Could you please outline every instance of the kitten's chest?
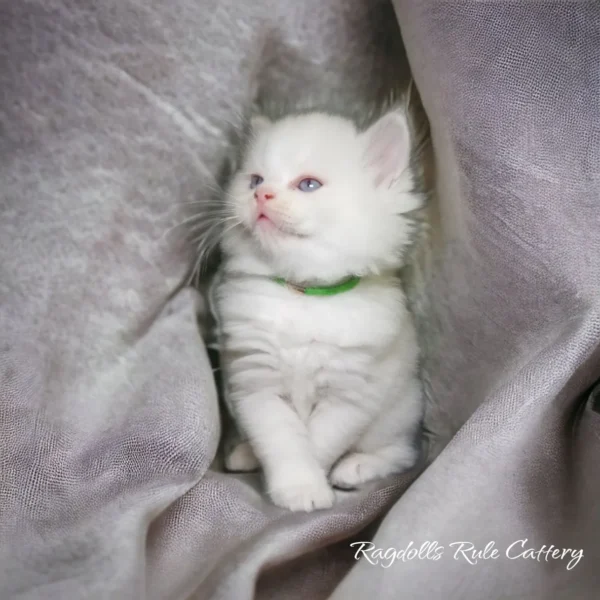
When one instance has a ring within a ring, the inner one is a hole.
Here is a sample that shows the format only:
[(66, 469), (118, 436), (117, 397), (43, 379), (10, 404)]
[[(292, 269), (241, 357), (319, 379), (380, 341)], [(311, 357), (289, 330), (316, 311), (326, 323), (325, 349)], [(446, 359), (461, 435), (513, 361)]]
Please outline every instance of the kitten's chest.
[(278, 378), (283, 398), (289, 401), (303, 420), (308, 418), (315, 405), (323, 394), (327, 387), (328, 373), (328, 366), (338, 352), (333, 347), (314, 342), (307, 344), (295, 344), (290, 340), (280, 340), (275, 355), (278, 366)]
[(222, 348), (234, 357), (231, 368), (248, 369), (253, 365), (260, 369), (260, 379), (277, 387), (283, 397), (291, 403), (302, 418), (307, 418), (320, 398), (345, 385), (349, 374), (355, 379), (367, 374), (372, 374), (397, 339), (401, 322), (402, 299), (393, 288), (373, 289), (357, 287), (350, 292), (328, 297), (306, 296), (270, 282), (233, 282), (226, 282), (216, 295), (217, 320), (220, 326)]
[(373, 364), (378, 358), (367, 351), (366, 345), (370, 338), (367, 331), (362, 332), (353, 322), (352, 315), (343, 310), (335, 311), (303, 310), (292, 303), (291, 307), (276, 313), (272, 310), (266, 311), (261, 324), (265, 339), (270, 341), (271, 354), (273, 358), (282, 395), (295, 409), (302, 420), (307, 420), (318, 402), (340, 388), (340, 380), (344, 379), (344, 372), (360, 373), (364, 371), (366, 364)]
[(283, 353), (312, 354), (316, 360), (327, 360), (335, 349), (360, 347), (371, 344), (373, 337), (373, 331), (369, 323), (377, 319), (376, 306), (370, 315), (363, 302), (357, 302), (355, 298), (329, 297), (310, 297), (299, 293), (286, 291), (287, 297), (282, 298), (266, 296), (259, 301), (255, 317), (255, 323), (272, 333)]
[(261, 337), (283, 357), (303, 355), (304, 361), (313, 364), (309, 357), (314, 355), (314, 362), (328, 360), (336, 350), (384, 348), (397, 335), (404, 319), (402, 297), (398, 297), (396, 290), (377, 290), (356, 288), (350, 292), (324, 297), (309, 296), (290, 290), (272, 282), (256, 284), (225, 284), (218, 295), (217, 311), (222, 330), (230, 335), (247, 335)]

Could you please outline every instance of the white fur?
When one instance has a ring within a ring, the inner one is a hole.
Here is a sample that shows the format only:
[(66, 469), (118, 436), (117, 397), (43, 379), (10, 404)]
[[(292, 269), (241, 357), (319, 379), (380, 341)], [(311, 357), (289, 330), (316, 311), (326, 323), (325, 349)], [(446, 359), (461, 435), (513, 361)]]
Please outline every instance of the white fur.
[[(248, 441), (235, 448), (225, 462), (235, 470), (254, 469), (260, 462), (273, 503), (290, 509), (307, 511), (332, 506), (334, 496), (330, 482), (345, 489), (412, 467), (418, 456), (416, 440), (423, 408), (422, 395), (416, 373), (418, 357), (416, 334), (396, 272), (401, 263), (413, 224), (404, 214), (420, 206), (420, 198), (413, 193), (409, 165), (410, 135), (404, 115), (392, 111), (363, 133), (343, 118), (317, 113), (293, 116), (272, 123), (263, 118), (254, 122), (253, 137), (242, 167), (229, 188), (226, 200), (237, 223), (223, 238), (224, 264), (213, 288), (213, 305), (219, 327), (227, 403)], [(305, 296), (270, 279), (277, 276), (299, 285), (333, 285), (353, 275), (362, 276), (358, 287), (335, 296)], [(250, 183), (250, 175), (259, 174), (276, 197), (263, 207), (270, 220), (256, 221), (259, 212)], [(314, 192), (301, 192), (294, 184), (303, 176), (318, 178), (324, 185)]]

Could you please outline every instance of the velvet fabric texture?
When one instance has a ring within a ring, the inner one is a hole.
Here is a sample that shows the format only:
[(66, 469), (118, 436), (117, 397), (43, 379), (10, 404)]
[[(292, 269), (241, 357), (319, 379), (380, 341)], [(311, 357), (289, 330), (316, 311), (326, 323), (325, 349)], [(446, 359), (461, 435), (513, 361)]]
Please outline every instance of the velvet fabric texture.
[[(246, 3), (229, 0), (1, 0), (0, 7), (0, 598), (5, 599), (336, 599), (389, 598), (463, 600), (596, 598), (600, 537), (600, 413), (586, 391), (600, 375), (600, 6), (593, 0), (512, 2), (384, 0), (258, 0)], [(211, 469), (220, 433), (218, 405), (211, 370), (194, 317), (201, 298), (191, 289), (178, 290), (193, 253), (180, 229), (193, 200), (213, 183), (227, 148), (227, 133), (259, 93), (272, 102), (324, 93), (352, 103), (374, 100), (406, 73), (399, 32), (431, 126), (437, 181), (430, 257), (419, 287), (418, 318), (423, 340), (431, 450), (429, 468), (340, 496), (333, 509), (306, 515), (279, 510), (264, 499), (257, 476), (231, 476)], [(387, 512), (372, 541), (376, 547), (401, 549), (434, 541), (445, 549), (440, 559), (397, 560), (388, 568), (355, 559), (352, 542), (371, 539), (376, 528), (364, 529)], [(526, 539), (517, 549), (549, 547), (583, 549), (583, 558), (569, 570), (568, 560), (508, 558), (508, 545)], [(493, 541), (500, 556), (471, 564), (450, 545), (463, 540), (480, 549)]]

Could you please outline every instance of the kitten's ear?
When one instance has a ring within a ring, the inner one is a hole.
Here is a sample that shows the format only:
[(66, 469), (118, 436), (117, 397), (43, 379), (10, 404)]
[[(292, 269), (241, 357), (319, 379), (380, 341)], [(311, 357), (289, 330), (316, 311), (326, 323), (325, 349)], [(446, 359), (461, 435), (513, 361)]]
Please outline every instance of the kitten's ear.
[(411, 141), (408, 122), (404, 113), (399, 110), (394, 110), (381, 117), (362, 134), (365, 141), (364, 159), (367, 166), (374, 174), (376, 188), (382, 185), (391, 186), (409, 166)]
[(250, 125), (251, 131), (253, 135), (258, 135), (269, 127), (271, 126), (272, 122), (266, 117), (262, 115), (253, 115), (250, 120)]

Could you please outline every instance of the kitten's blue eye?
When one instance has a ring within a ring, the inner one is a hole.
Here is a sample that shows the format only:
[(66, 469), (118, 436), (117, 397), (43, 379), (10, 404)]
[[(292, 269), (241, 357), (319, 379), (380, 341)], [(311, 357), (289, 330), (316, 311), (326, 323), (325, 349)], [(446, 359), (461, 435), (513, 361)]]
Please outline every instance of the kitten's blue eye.
[(259, 175), (253, 174), (252, 176), (251, 174), (250, 188), (253, 189), (262, 183), (265, 180)]
[(312, 178), (306, 178), (301, 180), (298, 185), (298, 189), (304, 192), (310, 192), (314, 191), (318, 189), (322, 186), (321, 182), (316, 179)]

